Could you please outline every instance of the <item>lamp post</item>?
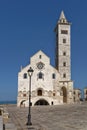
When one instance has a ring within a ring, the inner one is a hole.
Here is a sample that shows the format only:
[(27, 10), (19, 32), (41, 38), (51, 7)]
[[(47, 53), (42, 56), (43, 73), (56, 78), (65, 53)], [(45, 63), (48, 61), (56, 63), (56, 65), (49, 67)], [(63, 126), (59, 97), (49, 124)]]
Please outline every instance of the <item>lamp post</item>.
[(28, 72), (29, 78), (29, 105), (28, 114), (28, 118), (27, 125), (32, 125), (31, 120), (31, 77), (33, 73), (34, 70), (30, 67), (27, 72)]

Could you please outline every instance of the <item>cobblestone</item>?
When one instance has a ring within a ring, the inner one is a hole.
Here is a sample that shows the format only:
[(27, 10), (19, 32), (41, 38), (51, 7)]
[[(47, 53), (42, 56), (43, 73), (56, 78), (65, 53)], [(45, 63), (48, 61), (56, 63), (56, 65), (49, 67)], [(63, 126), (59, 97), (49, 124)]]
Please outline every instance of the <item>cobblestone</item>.
[(17, 130), (87, 130), (87, 102), (85, 102), (85, 103), (69, 105), (50, 106), (36, 106), (31, 108), (31, 112), (32, 118), (31, 117), (32, 123), (33, 125), (29, 127), (26, 124), (27, 122), (28, 108), (18, 108), (14, 105), (10, 105), (6, 106), (7, 110), (12, 121), (16, 126), (17, 128)]

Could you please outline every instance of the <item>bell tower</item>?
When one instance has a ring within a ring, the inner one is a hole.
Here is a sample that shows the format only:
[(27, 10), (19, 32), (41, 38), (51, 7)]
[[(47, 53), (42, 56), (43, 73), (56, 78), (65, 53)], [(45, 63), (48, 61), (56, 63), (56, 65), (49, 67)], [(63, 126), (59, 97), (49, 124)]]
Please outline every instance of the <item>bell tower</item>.
[(70, 41), (70, 31), (71, 23), (68, 22), (65, 16), (63, 11), (62, 11), (59, 19), (55, 29), (56, 41), (56, 55), (55, 60), (56, 70), (57, 68), (59, 72), (61, 77), (61, 81), (70, 81), (71, 79), (71, 65), (70, 50), (70, 45), (71, 47), (70, 43), (71, 39)]

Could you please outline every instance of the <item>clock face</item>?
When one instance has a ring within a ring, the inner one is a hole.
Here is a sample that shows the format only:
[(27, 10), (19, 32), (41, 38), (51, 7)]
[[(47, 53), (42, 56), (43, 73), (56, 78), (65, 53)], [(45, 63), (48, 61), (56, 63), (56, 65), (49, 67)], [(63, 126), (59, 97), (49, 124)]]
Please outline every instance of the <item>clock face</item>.
[(39, 69), (43, 69), (44, 65), (42, 62), (39, 62), (37, 65), (38, 70)]

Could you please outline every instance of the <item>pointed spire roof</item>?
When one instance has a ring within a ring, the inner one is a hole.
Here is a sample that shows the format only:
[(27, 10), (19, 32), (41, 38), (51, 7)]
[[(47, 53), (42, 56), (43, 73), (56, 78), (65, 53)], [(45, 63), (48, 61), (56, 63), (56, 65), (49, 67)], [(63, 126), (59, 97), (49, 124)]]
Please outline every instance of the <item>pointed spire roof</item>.
[(58, 23), (63, 23), (61, 24), (65, 23), (63, 24), (69, 24), (69, 23), (66, 18), (63, 10), (60, 15), (60, 17), (58, 21)]
[(66, 18), (63, 11), (62, 10), (59, 20), (63, 19), (67, 19)]

